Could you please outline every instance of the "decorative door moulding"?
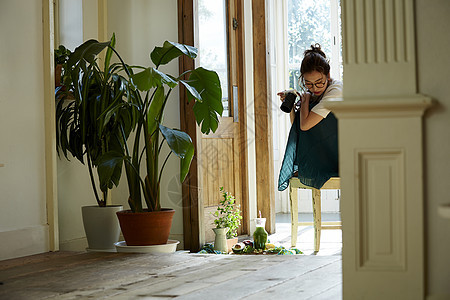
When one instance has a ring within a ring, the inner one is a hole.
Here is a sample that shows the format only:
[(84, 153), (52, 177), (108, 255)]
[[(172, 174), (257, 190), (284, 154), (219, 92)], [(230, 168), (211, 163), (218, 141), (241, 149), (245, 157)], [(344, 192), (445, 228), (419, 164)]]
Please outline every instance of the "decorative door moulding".
[(409, 0), (342, 0), (345, 7), (343, 14), (346, 18), (344, 29), (346, 38), (344, 42), (344, 62), (348, 64), (361, 63), (373, 64), (392, 63), (414, 63), (415, 51), (414, 45), (413, 8), (413, 2)]
[[(369, 96), (336, 98), (327, 100), (324, 100), (325, 106), (335, 113), (338, 118), (379, 118), (416, 117), (422, 117), (426, 109), (432, 105), (432, 99), (426, 96), (419, 94), (413, 94), (415, 95), (399, 96), (377, 96), (367, 97)], [(344, 91), (346, 87), (344, 86)]]
[[(406, 180), (405, 167), (405, 150), (401, 148), (384, 149), (355, 149), (355, 172), (359, 173), (355, 193), (357, 193), (355, 207), (360, 213), (357, 217), (356, 224), (356, 266), (358, 270), (391, 270), (406, 271), (406, 213), (405, 184)], [(379, 222), (381, 218), (384, 222)]]
[(428, 98), (418, 96), (391, 104), (382, 100), (334, 101), (331, 109), (339, 119), (339, 155), (342, 196), (341, 211), (343, 234), (343, 287), (344, 299), (392, 299), (401, 294), (408, 299), (423, 299), (425, 291), (424, 229), (423, 210), (423, 160), (422, 115), (431, 102)]
[(360, 96), (369, 95), (407, 95), (416, 93), (416, 72), (414, 26), (414, 0), (342, 0), (343, 57), (345, 74), (358, 74), (345, 82), (344, 95)]
[(343, 232), (343, 299), (423, 299), (425, 295), (425, 280), (423, 188), (423, 114), (432, 103), (431, 99), (417, 93), (417, 84), (414, 17), (414, 0), (341, 0), (342, 14), (344, 85), (343, 99), (335, 99), (324, 104), (339, 118), (339, 155), (342, 196), (341, 209)]

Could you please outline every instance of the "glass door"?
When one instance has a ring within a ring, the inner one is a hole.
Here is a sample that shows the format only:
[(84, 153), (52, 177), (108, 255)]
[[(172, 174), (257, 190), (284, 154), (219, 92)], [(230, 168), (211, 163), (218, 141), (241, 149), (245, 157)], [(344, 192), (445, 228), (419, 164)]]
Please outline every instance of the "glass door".
[(222, 99), (224, 108), (223, 117), (230, 117), (229, 110), (228, 83), (229, 79), (228, 64), (227, 21), (227, 9), (225, 0), (198, 0), (198, 50), (199, 48), (198, 61), (199, 65), (207, 69), (215, 70), (219, 75), (222, 87)]
[(196, 42), (199, 50), (196, 65), (218, 72), (221, 82), (224, 111), (219, 121), (219, 126), (215, 134), (202, 135), (198, 149), (199, 165), (199, 180), (201, 188), (201, 195), (203, 200), (205, 236), (206, 242), (214, 241), (214, 234), (212, 230), (215, 226), (212, 214), (217, 208), (221, 196), (220, 187), (235, 196), (237, 204), (241, 206), (243, 217), (242, 224), (238, 232), (240, 234), (247, 231), (246, 188), (246, 151), (245, 110), (243, 102), (243, 74), (242, 61), (243, 46), (242, 21), (239, 16), (242, 11), (242, 1), (234, 0), (197, 0), (197, 11)]

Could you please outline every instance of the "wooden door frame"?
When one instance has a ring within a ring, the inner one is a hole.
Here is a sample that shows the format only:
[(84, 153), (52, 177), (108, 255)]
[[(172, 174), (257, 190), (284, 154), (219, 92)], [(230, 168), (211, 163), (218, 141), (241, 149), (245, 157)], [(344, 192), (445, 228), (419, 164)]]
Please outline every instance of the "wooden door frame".
[(266, 0), (252, 0), (253, 44), (254, 111), (255, 119), (255, 141), (256, 163), (256, 180), (257, 202), (257, 210), (262, 212), (262, 216), (266, 218), (266, 230), (270, 233), (275, 233), (275, 208), (273, 150), (272, 119), (270, 82), (269, 62), (268, 30), (267, 5)]
[(56, 141), (55, 107), (54, 84), (54, 28), (54, 4), (53, 0), (42, 0), (43, 47), (43, 77), (44, 99), (44, 106), (45, 122), (44, 126), (45, 136), (45, 154), (46, 208), (49, 239), (49, 251), (59, 251), (58, 209), (57, 186), (57, 164)]
[[(200, 199), (198, 166), (197, 157), (198, 144), (197, 131), (195, 119), (193, 112), (193, 101), (188, 103), (187, 95), (184, 89), (180, 86), (180, 129), (189, 134), (194, 145), (194, 155), (187, 178), (182, 184), (183, 229), (184, 248), (194, 252), (199, 250), (201, 244), (204, 243), (204, 235), (201, 231), (203, 218), (201, 213), (202, 207)], [(179, 43), (195, 46), (194, 39), (194, 4), (193, 0), (178, 0), (178, 39)], [(179, 68), (180, 74), (186, 70), (194, 68), (194, 60), (183, 56), (179, 60)]]
[[(197, 156), (199, 141), (200, 141), (196, 123), (192, 108), (193, 102), (188, 103), (187, 95), (183, 87), (180, 87), (180, 125), (181, 129), (190, 135), (194, 144), (195, 152), (187, 177), (182, 186), (183, 226), (184, 248), (194, 252), (198, 251), (205, 241), (203, 207), (203, 201), (199, 187), (199, 161)], [(248, 178), (247, 155), (247, 129), (246, 118), (247, 114), (245, 96), (245, 69), (237, 74), (237, 81), (240, 86), (239, 91), (239, 131), (241, 136), (244, 141), (239, 146), (241, 155), (240, 155), (241, 177), (240, 179), (243, 193), (241, 197), (242, 209), (247, 221), (243, 225), (243, 229), (248, 232), (250, 220), (248, 205)], [(194, 0), (178, 0), (178, 41), (181, 43), (196, 46), (195, 27), (195, 12)], [(238, 1), (238, 6), (233, 8), (239, 23), (236, 36), (235, 42), (240, 55), (237, 56), (238, 61), (238, 65), (244, 66), (244, 24), (243, 9), (244, 5), (243, 1)], [(186, 57), (181, 57), (179, 61), (179, 68), (180, 74), (186, 70), (195, 68), (195, 61)]]
[[(248, 167), (247, 119), (247, 115), (245, 73), (245, 53), (244, 46), (245, 42), (244, 35), (244, 1), (237, 0), (236, 2), (230, 2), (227, 6), (232, 18), (227, 17), (227, 30), (236, 33), (230, 35), (227, 31), (228, 47), (232, 48), (227, 52), (230, 54), (228, 59), (231, 66), (229, 69), (229, 75), (235, 77), (229, 82), (234, 82), (238, 87), (238, 131), (239, 139), (240, 143), (237, 147), (240, 154), (238, 163), (240, 175), (239, 176), (241, 194), (240, 197), (242, 214), (244, 218), (241, 227), (242, 233), (249, 233), (250, 225), (249, 203), (248, 186)], [(231, 111), (234, 111), (234, 96), (232, 92), (232, 83), (229, 93), (231, 101)], [(238, 22), (233, 25), (233, 18)]]

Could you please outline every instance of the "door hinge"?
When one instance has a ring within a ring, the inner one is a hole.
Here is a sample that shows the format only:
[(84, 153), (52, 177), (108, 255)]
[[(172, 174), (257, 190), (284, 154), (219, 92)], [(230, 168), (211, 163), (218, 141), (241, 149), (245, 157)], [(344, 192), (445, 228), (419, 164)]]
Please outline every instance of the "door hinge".
[(233, 18), (233, 30), (236, 30), (238, 26), (238, 20), (235, 18)]

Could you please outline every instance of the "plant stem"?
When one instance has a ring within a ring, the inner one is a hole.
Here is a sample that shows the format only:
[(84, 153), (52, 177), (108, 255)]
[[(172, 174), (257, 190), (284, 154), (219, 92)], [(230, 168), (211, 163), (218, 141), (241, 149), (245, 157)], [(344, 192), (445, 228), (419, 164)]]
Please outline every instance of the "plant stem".
[[(130, 155), (127, 143), (126, 142), (126, 136), (124, 131), (123, 126), (124, 125), (120, 124), (120, 127), (123, 139), (123, 143), (125, 150), (127, 156), (131, 156)], [(117, 139), (119, 139), (118, 136)]]
[(158, 180), (158, 186), (159, 186), (161, 178), (162, 172), (165, 166), (167, 161), (168, 161), (168, 159), (172, 153), (172, 151), (170, 151), (168, 155), (166, 157), (161, 168), (161, 169), (159, 173)]
[(117, 51), (110, 45), (107, 46), (111, 48), (109, 49), (113, 49), (112, 50), (117, 56), (121, 62), (123, 66), (125, 71), (130, 78), (131, 76), (131, 75), (129, 71), (127, 66)]
[(100, 200), (97, 190), (93, 174), (91, 162), (91, 158), (89, 153), (89, 149), (87, 146), (87, 156), (88, 168), (90, 176), (91, 183), (96, 199), (97, 202), (100, 207), (105, 206), (106, 202), (106, 199), (102, 200)]

